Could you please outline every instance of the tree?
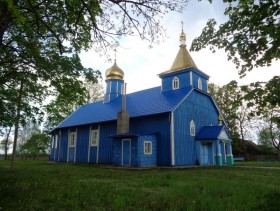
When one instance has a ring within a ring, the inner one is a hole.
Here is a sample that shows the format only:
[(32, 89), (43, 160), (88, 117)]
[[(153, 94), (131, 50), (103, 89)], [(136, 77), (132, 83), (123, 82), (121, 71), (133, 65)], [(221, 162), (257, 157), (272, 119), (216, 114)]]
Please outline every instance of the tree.
[(251, 136), (250, 131), (251, 124), (250, 122), (251, 120), (249, 114), (249, 109), (244, 99), (245, 93), (241, 88), (236, 81), (232, 81), (225, 85), (220, 87), (214, 84), (209, 84), (209, 91), (218, 105), (219, 109), (221, 110), (222, 114), (225, 119), (229, 129), (230, 134), (233, 140), (237, 140), (239, 139), (244, 140)]
[(4, 127), (5, 131), (4, 133), (5, 137), (0, 143), (0, 149), (3, 149), (4, 151), (4, 159), (7, 160), (8, 156), (8, 151), (10, 148), (12, 144), (12, 142), (10, 138), (10, 135), (12, 128), (11, 126), (7, 126), (5, 129)]
[(260, 148), (264, 153), (269, 154), (273, 153), (273, 151), (272, 151), (274, 147), (273, 147), (270, 136), (270, 132), (268, 128), (264, 128), (260, 130), (258, 134), (258, 144), (260, 147)]
[(279, 137), (280, 131), (280, 110), (279, 93), (280, 77), (275, 75), (269, 82), (265, 83), (258, 82), (250, 84), (249, 86), (243, 86), (242, 88), (246, 93), (245, 98), (248, 102), (248, 106), (252, 107), (251, 111), (251, 115), (257, 116), (263, 120), (263, 127), (261, 131), (267, 132), (269, 132), (266, 134), (272, 145), (277, 151), (279, 160), (280, 160), (280, 141)]
[(25, 156), (29, 156), (34, 158), (32, 159), (36, 159), (39, 156), (45, 156), (48, 154), (49, 146), (49, 139), (46, 135), (41, 133), (36, 133), (38, 134), (33, 134), (30, 139), (29, 139), (21, 146), (21, 150), (24, 152)]
[[(1, 102), (0, 125), (4, 124), (4, 120), (10, 120), (15, 128), (14, 135), (13, 155), (11, 162), (11, 171), (14, 167), (14, 162), (17, 145), (18, 130), (20, 125), (24, 124), (24, 120), (28, 117), (43, 115), (40, 109), (43, 101), (49, 96), (55, 96), (62, 95), (68, 104), (72, 98), (68, 99), (65, 93), (69, 93), (68, 88), (70, 87), (72, 92), (85, 96), (86, 92), (82, 87), (82, 76), (93, 82), (98, 78), (100, 73), (90, 68), (83, 68), (78, 55), (81, 50), (87, 50), (92, 47), (98, 52), (104, 53), (110, 47), (116, 44), (117, 37), (136, 34), (143, 38), (155, 43), (163, 31), (158, 18), (169, 11), (175, 10), (180, 11), (185, 6), (186, 0), (139, 1), (105, 0), (100, 1), (92, 0), (47, 1), (29, 0), (0, 0), (0, 90)], [(9, 105), (12, 105), (12, 116), (9, 112)]]
[(200, 36), (195, 39), (194, 40), (191, 46), (191, 50), (197, 51), (210, 45), (210, 51), (211, 49), (214, 53), (216, 48), (220, 49), (223, 48), (227, 53), (228, 59), (233, 61), (239, 71), (240, 76), (245, 76), (247, 71), (251, 71), (254, 67), (269, 66), (274, 59), (280, 59), (280, 0), (258, 0), (260, 1), (252, 0), (224, 0), (224, 3), (229, 3), (224, 13), (228, 17), (228, 21), (222, 24), (217, 27), (217, 22), (213, 19), (208, 20), (208, 21)]
[(84, 84), (85, 89), (86, 87), (87, 93), (86, 102), (89, 103), (96, 102), (102, 100), (103, 100), (105, 92), (103, 84), (100, 83), (102, 82), (94, 83), (93, 83), (89, 81), (85, 81)]

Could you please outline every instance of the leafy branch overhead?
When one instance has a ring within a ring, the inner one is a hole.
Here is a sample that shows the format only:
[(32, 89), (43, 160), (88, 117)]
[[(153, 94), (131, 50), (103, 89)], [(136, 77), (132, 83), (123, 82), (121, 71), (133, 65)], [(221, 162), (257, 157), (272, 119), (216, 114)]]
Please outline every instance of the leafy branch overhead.
[(217, 49), (225, 49), (229, 60), (233, 61), (239, 71), (239, 75), (242, 77), (246, 75), (246, 73), (256, 67), (269, 66), (273, 60), (278, 60), (280, 56), (280, 0), (263, 0), (257, 1), (251, 0), (247, 1), (243, 0), (224, 0), (228, 5), (224, 13), (228, 17), (228, 21), (218, 26), (216, 21), (214, 19), (210, 19), (207, 23), (200, 36), (195, 39), (192, 44), (191, 50), (197, 51), (208, 46), (213, 53)]
[[(0, 117), (0, 127), (13, 126), (15, 130), (13, 152), (15, 154), (19, 126), (24, 124), (24, 120), (29, 117), (42, 116), (42, 105), (47, 97), (56, 97), (61, 96), (65, 105), (69, 104), (76, 105), (81, 104), (81, 100), (88, 95), (83, 85), (83, 79), (96, 83), (100, 77), (100, 72), (91, 68), (84, 68), (78, 54), (83, 50), (93, 49), (102, 55), (106, 54), (108, 50), (116, 45), (119, 36), (136, 35), (153, 43), (159, 42), (160, 36), (164, 36), (164, 30), (160, 23), (160, 17), (169, 11), (181, 11), (186, 5), (187, 0), (156, 0), (150, 1), (128, 0), (69, 0), (65, 1), (45, 0), (0, 0)], [(13, 155), (11, 168), (13, 169)]]

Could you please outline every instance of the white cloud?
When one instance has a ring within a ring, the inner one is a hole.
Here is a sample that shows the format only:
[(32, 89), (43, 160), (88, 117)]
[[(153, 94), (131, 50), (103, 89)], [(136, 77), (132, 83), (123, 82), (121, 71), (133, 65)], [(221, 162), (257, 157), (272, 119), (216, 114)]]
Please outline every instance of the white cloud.
[[(223, 22), (227, 19), (223, 14), (225, 6), (223, 3), (215, 2), (212, 4), (205, 2), (190, 1), (184, 13), (169, 13), (163, 20), (163, 24), (166, 29), (166, 33), (167, 37), (164, 42), (158, 45), (154, 45), (150, 50), (149, 43), (143, 41), (138, 37), (127, 37), (120, 42), (121, 47), (117, 48), (117, 64), (125, 72), (125, 80), (128, 85), (127, 89), (128, 93), (157, 86), (160, 86), (160, 79), (156, 75), (170, 68), (179, 49), (179, 37), (181, 30), (181, 21), (184, 21), (184, 30), (187, 36), (187, 47), (189, 48), (192, 40), (200, 34), (208, 19), (214, 18), (219, 22)], [(223, 85), (233, 80), (237, 80), (242, 84), (247, 84), (256, 81), (266, 81), (270, 79), (275, 75), (279, 75), (280, 61), (275, 61), (272, 66), (256, 69), (249, 73), (244, 79), (239, 79), (238, 72), (232, 62), (227, 60), (227, 56), (223, 50), (218, 50), (215, 54), (211, 53), (207, 48), (198, 52), (190, 52), (198, 68), (210, 76), (210, 82)], [(98, 69), (102, 72), (104, 77), (105, 71), (113, 64), (106, 62), (106, 57), (100, 57), (93, 51), (81, 53), (82, 63), (87, 67)], [(113, 51), (111, 54), (113, 59)]]

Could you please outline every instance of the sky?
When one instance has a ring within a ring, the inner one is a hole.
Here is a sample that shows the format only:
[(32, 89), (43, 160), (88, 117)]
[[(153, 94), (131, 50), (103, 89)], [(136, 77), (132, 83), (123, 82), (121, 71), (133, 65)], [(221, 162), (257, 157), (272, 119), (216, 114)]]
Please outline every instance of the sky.
[[(171, 67), (174, 60), (179, 49), (179, 36), (181, 32), (181, 21), (183, 21), (184, 31), (187, 37), (187, 49), (189, 50), (191, 43), (194, 38), (199, 36), (208, 19), (213, 18), (219, 23), (223, 23), (228, 19), (223, 15), (226, 4), (215, 1), (212, 5), (207, 1), (190, 0), (183, 13), (172, 12), (166, 15), (162, 20), (162, 24), (166, 31), (167, 37), (158, 45), (154, 45), (153, 48), (149, 48), (149, 43), (141, 40), (139, 37), (128, 37), (120, 40), (120, 46), (117, 50), (117, 64), (124, 72), (124, 79), (127, 84), (127, 93), (131, 93), (137, 91), (154, 87), (162, 85), (158, 74), (167, 70)], [(274, 61), (270, 67), (257, 68), (248, 73), (246, 77), (242, 79), (239, 78), (237, 70), (232, 62), (227, 60), (226, 54), (223, 50), (219, 50), (212, 54), (209, 49), (204, 49), (198, 52), (190, 52), (191, 55), (198, 68), (210, 76), (209, 82), (219, 85), (223, 85), (228, 83), (232, 80), (237, 80), (239, 85), (248, 84), (257, 81), (267, 81), (276, 75), (280, 75), (280, 61)], [(86, 52), (81, 52), (81, 61), (85, 67), (90, 67), (101, 71), (103, 79), (105, 79), (105, 71), (112, 66), (113, 62), (107, 62), (106, 56), (100, 57), (95, 51), (91, 50)], [(112, 59), (115, 59), (113, 50), (110, 54)]]

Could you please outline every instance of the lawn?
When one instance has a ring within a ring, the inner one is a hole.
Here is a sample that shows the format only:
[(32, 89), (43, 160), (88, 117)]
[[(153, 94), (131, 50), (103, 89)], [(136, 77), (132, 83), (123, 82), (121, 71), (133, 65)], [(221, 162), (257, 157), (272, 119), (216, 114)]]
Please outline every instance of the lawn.
[(279, 160), (277, 163), (277, 161), (269, 162), (256, 162), (246, 161), (244, 162), (235, 162), (235, 166), (248, 166), (263, 167), (279, 167), (280, 169), (280, 164)]
[(279, 210), (280, 204), (280, 170), (270, 169), (244, 169), (232, 167), (210, 168), (158, 169), (141, 171), (135, 170), (107, 169), (102, 166), (84, 165), (55, 164), (44, 161), (17, 161), (15, 173), (9, 172), (9, 163), (5, 161), (0, 161), (0, 210)]

